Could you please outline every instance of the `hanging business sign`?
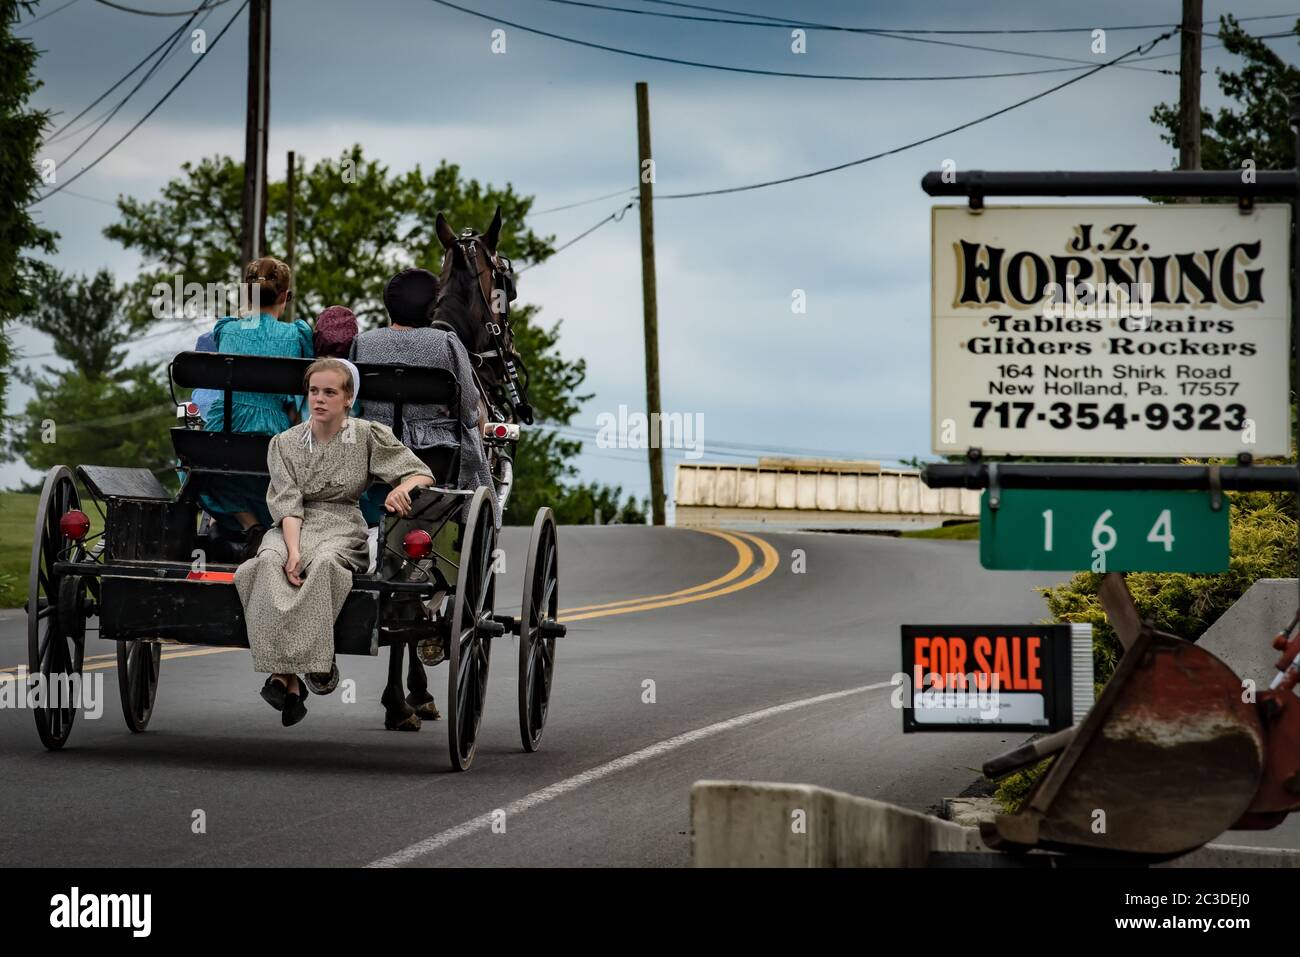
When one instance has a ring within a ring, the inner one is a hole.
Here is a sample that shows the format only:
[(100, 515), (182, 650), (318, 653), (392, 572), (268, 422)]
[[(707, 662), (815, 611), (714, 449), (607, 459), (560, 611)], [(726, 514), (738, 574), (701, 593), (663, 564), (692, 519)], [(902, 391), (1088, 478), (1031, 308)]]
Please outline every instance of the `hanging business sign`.
[(985, 454), (1146, 457), (1284, 455), (1290, 452), (1289, 356), (1290, 294), (1289, 282), (1290, 206), (1258, 205), (1244, 213), (1234, 204), (992, 206), (975, 213), (964, 205), (932, 208), (932, 316), (933, 450), (941, 455), (979, 447)]

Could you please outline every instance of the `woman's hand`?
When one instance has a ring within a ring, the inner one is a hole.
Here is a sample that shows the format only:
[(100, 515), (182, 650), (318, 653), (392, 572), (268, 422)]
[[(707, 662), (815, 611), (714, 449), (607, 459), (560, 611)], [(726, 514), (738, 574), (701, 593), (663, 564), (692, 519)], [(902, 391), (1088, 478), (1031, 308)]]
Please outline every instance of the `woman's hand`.
[(387, 511), (396, 513), (404, 517), (409, 514), (412, 503), (408, 485), (404, 482), (393, 489), (385, 499), (385, 507)]
[(284, 571), (289, 582), (296, 587), (300, 587), (303, 583), (303, 579), (301, 575), (301, 559), (298, 551), (290, 551), (286, 562), (284, 566)]

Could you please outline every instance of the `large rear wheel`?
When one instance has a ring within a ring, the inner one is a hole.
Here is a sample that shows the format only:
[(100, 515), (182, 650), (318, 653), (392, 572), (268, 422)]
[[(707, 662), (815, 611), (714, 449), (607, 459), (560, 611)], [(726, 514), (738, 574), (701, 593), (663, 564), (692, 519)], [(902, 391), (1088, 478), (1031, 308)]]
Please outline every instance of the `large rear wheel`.
[(538, 749), (549, 710), (550, 693), (554, 671), (556, 638), (564, 633), (564, 627), (556, 621), (558, 610), (558, 569), (557, 532), (552, 509), (545, 507), (538, 509), (532, 530), (524, 578), (523, 597), (519, 622), (519, 654), (518, 699), (521, 740), (525, 751), (533, 752)]
[(55, 576), (54, 565), (57, 561), (77, 561), (85, 556), (80, 542), (64, 534), (60, 520), (68, 511), (79, 508), (80, 502), (71, 471), (65, 466), (55, 466), (47, 474), (38, 504), (29, 574), (27, 607), (28, 619), (28, 682), (39, 737), (47, 749), (58, 750), (65, 744), (71, 732), (79, 701), (85, 634), (86, 585), (80, 576)]
[(162, 646), (160, 642), (136, 641), (117, 641), (117, 668), (120, 697), (123, 715), (128, 728), (135, 733), (143, 732), (147, 727), (153, 711), (159, 680)]
[(496, 537), (492, 503), (485, 488), (478, 488), (468, 505), (459, 561), (456, 589), (451, 601), (453, 610), (448, 641), (448, 739), (452, 766), (457, 770), (468, 770), (474, 758), (486, 695), (491, 638), (501, 635), (503, 628), (494, 619), (495, 580), (493, 555)]

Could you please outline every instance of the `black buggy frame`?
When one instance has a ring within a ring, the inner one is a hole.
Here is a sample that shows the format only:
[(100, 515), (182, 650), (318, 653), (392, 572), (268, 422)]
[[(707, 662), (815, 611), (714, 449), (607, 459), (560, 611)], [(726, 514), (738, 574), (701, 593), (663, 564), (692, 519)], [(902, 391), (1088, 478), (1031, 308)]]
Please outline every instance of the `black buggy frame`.
[[(147, 469), (87, 465), (54, 467), (47, 474), (37, 514), (28, 597), (29, 684), (41, 681), (47, 693), (33, 707), (41, 740), (51, 751), (61, 748), (70, 734), (78, 704), (71, 694), (54, 694), (82, 672), (87, 622), (98, 617), (99, 637), (116, 642), (123, 715), (131, 731), (144, 732), (153, 714), (163, 643), (248, 648), (243, 609), (233, 584), (234, 564), (208, 561), (198, 526), (200, 493), (220, 476), (266, 477), (269, 436), (229, 432), (233, 392), (302, 395), (307, 359), (181, 352), (169, 366), (169, 386), (223, 391), (226, 431), (204, 431), (192, 413), (170, 432), (184, 482), (174, 499)], [(496, 527), (488, 491), (455, 489), (455, 460), (434, 487), (415, 490), (412, 515), (431, 527), (433, 540), (448, 523), (456, 523), (457, 557), (436, 555), (457, 572), (451, 583), (435, 561), (414, 561), (388, 541), (394, 524), (386, 519), (380, 529), (377, 571), (358, 575), (334, 627), (335, 654), (377, 655), (381, 647), (417, 640), (424, 661), (448, 660), (448, 738), (452, 767), (464, 771), (473, 762), (482, 715), (492, 642), (508, 633), (519, 636), (519, 714), (524, 750), (537, 750), (548, 713), (557, 638), (566, 632), (558, 620), (557, 532), (551, 508), (537, 510), (526, 563), (521, 615), (494, 614)], [(403, 407), (412, 403), (459, 406), (460, 384), (447, 369), (358, 363), (366, 399), (394, 403), (394, 432), (401, 435)], [(515, 438), (499, 438), (489, 425), (494, 484), (504, 510), (511, 483)], [(84, 487), (102, 520), (102, 532), (87, 537), (78, 486)], [(395, 574), (385, 577), (385, 551), (402, 559)]]

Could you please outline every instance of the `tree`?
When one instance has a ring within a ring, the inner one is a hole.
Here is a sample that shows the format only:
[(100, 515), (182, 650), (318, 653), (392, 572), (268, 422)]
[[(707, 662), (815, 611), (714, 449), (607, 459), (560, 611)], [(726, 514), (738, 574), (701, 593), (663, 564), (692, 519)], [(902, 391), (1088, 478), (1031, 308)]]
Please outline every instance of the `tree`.
[(54, 355), (71, 363), (89, 380), (101, 379), (117, 370), (125, 359), (123, 347), (132, 340), (143, 324), (130, 321), (123, 312), (120, 293), (111, 273), (105, 269), (99, 271), (93, 279), (66, 277), (53, 268), (43, 267), (40, 271), (43, 294), (27, 324), (53, 338)]
[[(455, 227), (485, 228), (499, 204), (504, 222), (497, 248), (518, 267), (542, 262), (553, 253), (552, 241), (523, 226), (533, 198), (462, 178), (459, 166), (442, 161), (430, 175), (419, 167), (399, 176), (366, 155), (358, 144), (343, 152), (337, 160), (322, 160), (309, 168), (301, 159), (295, 177), (296, 248), (294, 285), (299, 317), (309, 321), (330, 304), (344, 304), (357, 314), (364, 328), (383, 322), (382, 290), (389, 276), (412, 265), (440, 272), (443, 251), (433, 226), (440, 210)], [(147, 262), (162, 264), (142, 274), (125, 294), (132, 323), (154, 315), (150, 298), (156, 284), (234, 282), (240, 278), (240, 224), (243, 166), (228, 157), (218, 156), (182, 165), (182, 175), (167, 184), (156, 201), (119, 197), (120, 221), (105, 228), (105, 235), (140, 253)], [(615, 515), (622, 490), (579, 483), (570, 461), (581, 450), (580, 442), (562, 439), (544, 429), (530, 429), (521, 438), (513, 488), (505, 517), (508, 523), (530, 523), (538, 505), (553, 505), (561, 522), (592, 522), (595, 501), (609, 506), (606, 515)], [(559, 322), (547, 329), (537, 322), (538, 306), (517, 302), (510, 311), (515, 340), (530, 373), (530, 400), (540, 420), (568, 424), (588, 396), (578, 393), (586, 374), (584, 360), (567, 360), (558, 351)], [(268, 185), (268, 242), (272, 250), (285, 250), (287, 234), (287, 184), (279, 180)], [(630, 498), (620, 511), (636, 521), (637, 506)]]
[(172, 413), (164, 372), (146, 362), (118, 370), (110, 377), (91, 378), (75, 368), (35, 381), (36, 396), (27, 404), (24, 427), (14, 436), (14, 446), (32, 468), (44, 470), (59, 464), (88, 464), (147, 468), (156, 472), (165, 483), (174, 484), (167, 467), (174, 461), (168, 430)]
[[(1243, 58), (1244, 64), (1238, 72), (1216, 68), (1220, 89), (1235, 105), (1220, 108), (1216, 115), (1202, 109), (1202, 168), (1209, 170), (1241, 169), (1245, 160), (1253, 161), (1255, 169), (1286, 169), (1295, 167), (1295, 135), (1290, 126), (1289, 94), (1300, 93), (1300, 70), (1286, 63), (1262, 40), (1249, 35), (1231, 15), (1221, 17), (1219, 33), (1225, 50)], [(1166, 130), (1160, 138), (1171, 146), (1177, 146), (1180, 123), (1178, 105), (1161, 103), (1153, 109), (1152, 121)], [(1290, 31), (1300, 36), (1300, 19)]]
[(4, 399), (12, 363), (7, 327), (15, 318), (30, 313), (37, 302), (33, 277), (37, 269), (36, 262), (23, 254), (31, 249), (53, 254), (57, 235), (36, 225), (27, 207), (36, 199), (42, 179), (37, 160), (41, 137), (48, 120), (48, 113), (26, 110), (27, 101), (40, 85), (32, 76), (38, 53), (30, 41), (13, 36), (12, 28), (22, 14), (31, 14), (34, 3), (0, 0), (0, 423), (4, 420)]
[(28, 323), (52, 338), (54, 355), (73, 364), (71, 369), (61, 371), (45, 365), (39, 374), (30, 368), (18, 374), (37, 394), (27, 404), (22, 422), (11, 438), (12, 450), (24, 458), (30, 467), (43, 470), (59, 464), (89, 464), (143, 467), (166, 473), (173, 456), (167, 431), (172, 412), (164, 371), (154, 362), (124, 367), (126, 352), (122, 347), (132, 339), (141, 324), (131, 322), (121, 308), (122, 294), (109, 271), (101, 270), (94, 278), (66, 277), (46, 265), (38, 270), (44, 292)]

